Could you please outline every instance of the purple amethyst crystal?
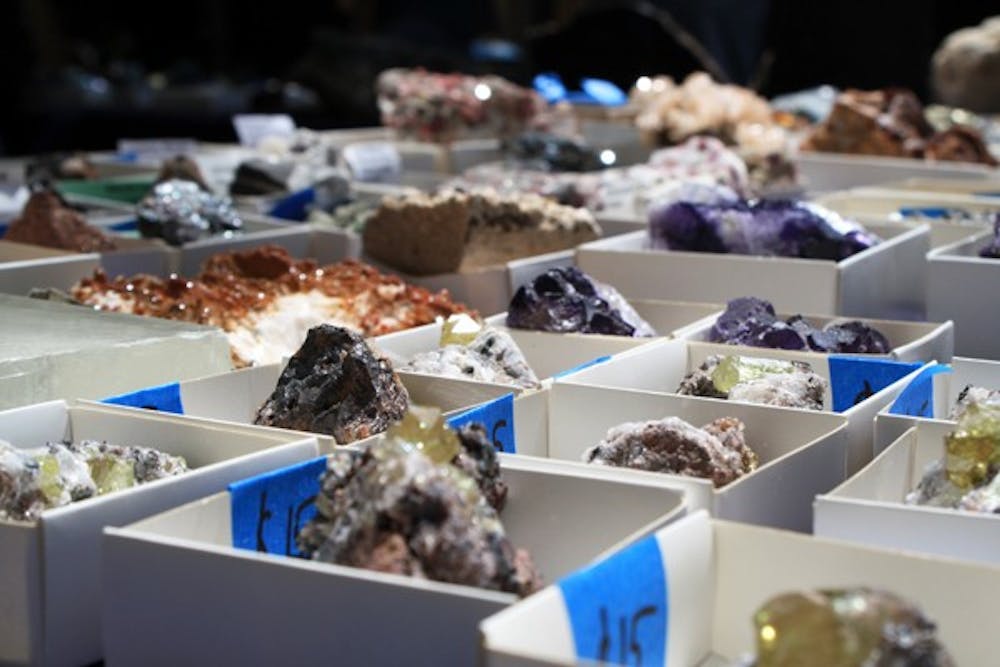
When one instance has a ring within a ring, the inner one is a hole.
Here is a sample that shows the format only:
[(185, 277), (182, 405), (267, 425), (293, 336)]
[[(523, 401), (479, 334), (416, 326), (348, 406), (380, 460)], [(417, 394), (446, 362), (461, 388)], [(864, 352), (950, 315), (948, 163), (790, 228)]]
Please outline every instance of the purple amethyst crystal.
[(990, 242), (980, 250), (979, 255), (985, 258), (1000, 259), (1000, 212), (994, 213), (993, 231), (994, 235)]
[(559, 267), (549, 269), (518, 289), (509, 305), (506, 323), (508, 327), (562, 333), (585, 333), (640, 337), (654, 336), (655, 332), (613, 287), (598, 283), (574, 267)]
[(776, 349), (807, 349), (818, 352), (831, 353), (884, 354), (891, 350), (891, 344), (881, 332), (859, 321), (852, 321), (828, 324), (824, 329), (816, 329), (799, 314), (782, 321), (776, 316), (773, 306), (767, 301), (753, 297), (743, 297), (729, 301), (726, 309), (717, 319), (707, 335), (712, 342)]
[(649, 233), (651, 247), (672, 250), (790, 257), (839, 261), (876, 245), (880, 240), (855, 223), (847, 221), (831, 211), (807, 202), (728, 200), (721, 198), (711, 203), (699, 203), (684, 201), (665, 201), (651, 208), (649, 215)]

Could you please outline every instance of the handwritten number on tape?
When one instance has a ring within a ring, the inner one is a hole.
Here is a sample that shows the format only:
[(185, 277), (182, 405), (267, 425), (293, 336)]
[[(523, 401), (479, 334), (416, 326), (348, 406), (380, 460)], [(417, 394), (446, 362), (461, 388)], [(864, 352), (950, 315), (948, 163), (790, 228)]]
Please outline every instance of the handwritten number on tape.
[(934, 416), (933, 411), (934, 396), (933, 381), (933, 376), (942, 373), (948, 373), (953, 371), (949, 365), (937, 364), (923, 369), (909, 385), (901, 391), (889, 410), (890, 414), (930, 418)]
[(497, 451), (509, 453), (516, 453), (513, 407), (514, 396), (512, 393), (448, 418), (448, 425), (455, 429), (472, 422), (483, 423)]
[(668, 590), (659, 545), (653, 535), (598, 563), (571, 575), (559, 582), (572, 632), (577, 659), (622, 665), (661, 666), (665, 661), (669, 612)]
[(232, 540), (235, 547), (263, 552), (295, 556), (300, 555), (296, 545), (296, 537), (305, 523), (315, 515), (314, 500), (320, 489), (320, 477), (326, 468), (326, 457), (316, 459), (236, 482), (229, 486), (232, 522)]
[(842, 412), (855, 406), (921, 367), (920, 363), (902, 362), (889, 359), (831, 355), (828, 360), (831, 381), (832, 407), (834, 412)]

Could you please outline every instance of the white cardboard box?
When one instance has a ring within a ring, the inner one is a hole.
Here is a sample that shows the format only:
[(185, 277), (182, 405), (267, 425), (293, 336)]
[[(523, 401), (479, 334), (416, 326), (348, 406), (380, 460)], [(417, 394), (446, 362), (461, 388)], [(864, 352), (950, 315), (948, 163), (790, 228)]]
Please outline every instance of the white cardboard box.
[(84, 276), (91, 275), (99, 265), (100, 254), (77, 254), (30, 245), (0, 240), (0, 292), (22, 296), (26, 296), (32, 288), (51, 284), (56, 285), (71, 285)]
[(916, 159), (809, 152), (800, 152), (794, 161), (809, 192), (824, 192), (862, 186), (868, 186), (911, 178), (983, 179), (996, 176), (996, 169), (983, 165), (949, 162), (933, 162)]
[[(835, 405), (842, 406), (838, 413), (848, 419), (847, 473), (852, 474), (869, 462), (873, 455), (873, 421), (876, 414), (899, 394), (920, 371), (915, 366), (911, 373), (901, 368), (897, 371), (906, 375), (886, 385), (884, 377), (868, 376), (863, 366), (857, 367), (850, 357), (839, 355), (819, 355), (789, 351), (752, 348), (740, 348), (742, 356), (803, 361), (809, 363), (817, 374), (831, 382), (831, 360), (836, 359), (835, 365), (846, 367), (846, 372), (838, 371), (836, 381), (827, 393), (824, 411), (832, 411)], [(710, 354), (735, 354), (731, 346), (679, 340), (658, 341), (620, 354), (609, 362), (583, 369), (557, 382), (563, 383), (640, 390), (662, 393), (675, 393), (684, 375), (697, 368)], [(862, 366), (866, 359), (860, 357)]]
[(0, 294), (0, 409), (57, 399), (98, 398), (155, 384), (228, 371), (232, 366), (228, 342), (221, 331), (193, 324), (96, 311), (82, 307)]
[(908, 430), (887, 448), (869, 465), (836, 489), (815, 499), (815, 533), (820, 536), (909, 551), (1000, 564), (1000, 517), (994, 514), (904, 504), (905, 495), (915, 489), (928, 464), (946, 455), (944, 436), (956, 429), (953, 423), (923, 420)]
[(996, 312), (1000, 302), (1000, 260), (979, 257), (978, 252), (991, 241), (992, 232), (984, 232), (975, 237), (933, 250), (927, 256), (927, 317), (933, 321), (953, 320), (955, 327), (955, 353), (962, 356), (1000, 360), (1000, 337), (996, 336)]
[(184, 456), (193, 469), (187, 474), (46, 511), (36, 523), (0, 521), (0, 603), (4, 621), (0, 625), (0, 661), (21, 664), (76, 665), (98, 661), (102, 656), (99, 611), (101, 607), (101, 529), (108, 525), (123, 525), (225, 488), (232, 481), (314, 457), (318, 452), (315, 439), (293, 434), (232, 432), (223, 426), (208, 427), (154, 414), (116, 414), (57, 401), (0, 412), (0, 437), (18, 447), (36, 447), (62, 438), (107, 440), (114, 443), (143, 445)]
[(780, 311), (818, 312), (871, 317), (915, 316), (923, 313), (924, 257), (929, 248), (929, 227), (886, 223), (866, 227), (884, 239), (883, 243), (840, 262), (776, 257), (653, 250), (646, 247), (647, 232), (636, 232), (583, 244), (577, 249), (576, 262), (581, 269), (596, 279), (613, 285), (629, 298), (692, 301), (722, 303), (739, 296), (752, 295), (769, 300)]
[[(173, 665), (186, 662), (220, 664), (308, 664), (332, 655), (338, 664), (466, 665), (475, 663), (478, 647), (477, 622), (516, 601), (513, 595), (232, 548), (230, 498), (225, 492), (121, 529), (108, 529), (105, 539), (105, 645), (108, 664)], [(616, 546), (648, 534), (685, 512), (680, 496), (655, 480), (628, 480), (620, 476), (565, 469), (557, 463), (500, 456), (509, 495), (501, 518), (514, 545), (527, 549), (547, 580), (555, 580)]]
[[(644, 580), (654, 580), (662, 567), (665, 595), (656, 596), (652, 586), (630, 601), (637, 606), (648, 602), (667, 611), (651, 617), (663, 619), (661, 628), (647, 622), (645, 631), (633, 635), (641, 640), (639, 648), (649, 648), (658, 637), (664, 644), (664, 661), (656, 663), (670, 667), (702, 667), (726, 665), (755, 649), (753, 613), (775, 595), (793, 591), (867, 586), (891, 591), (917, 604), (938, 626), (938, 637), (959, 665), (989, 665), (995, 662), (994, 600), (1000, 593), (1000, 568), (868, 548), (830, 540), (710, 519), (703, 513), (696, 513), (657, 531), (655, 538), (660, 558), (640, 562), (646, 566)], [(480, 625), (483, 642), (482, 666), (577, 665), (580, 659), (561, 587), (553, 586), (489, 618)], [(619, 555), (621, 566), (611, 565), (584, 579), (581, 597), (587, 602), (573, 608), (584, 623), (613, 592), (635, 580), (637, 569)], [(583, 644), (581, 652), (592, 654), (601, 637), (595, 633), (594, 644)], [(619, 655), (618, 632), (612, 633), (612, 655)], [(627, 656), (632, 657), (631, 646), (624, 646)]]
[(928, 193), (932, 192), (990, 199), (994, 199), (1000, 195), (1000, 174), (990, 179), (934, 178), (917, 177), (879, 184), (879, 187), (894, 190), (901, 190)]
[[(285, 364), (267, 364), (161, 386), (151, 387), (132, 393), (138, 401), (119, 396), (115, 402), (102, 404), (103, 409), (131, 412), (140, 411), (145, 406), (223, 425), (252, 425), (259, 408), (274, 390)], [(408, 393), (412, 404), (434, 406), (446, 413), (462, 411), (513, 392), (512, 388), (475, 382), (407, 373), (398, 374)], [(302, 433), (304, 437), (316, 437), (322, 451), (329, 452), (338, 444), (330, 435)], [(293, 431), (277, 428), (253, 426), (257, 429), (287, 434)], [(141, 407), (128, 407), (138, 402)]]
[[(933, 323), (863, 318), (863, 322), (883, 333), (889, 341), (892, 350), (886, 355), (870, 355), (874, 357), (885, 356), (904, 361), (925, 361), (936, 360), (940, 362), (948, 362), (952, 357), (954, 345), (954, 327), (951, 322)], [(711, 317), (694, 327), (688, 327), (677, 336), (687, 340), (707, 342), (712, 328), (717, 318)], [(833, 322), (845, 322), (848, 318), (806, 314), (802, 316), (815, 327), (820, 329)], [(731, 347), (735, 353), (740, 354), (747, 350), (747, 346), (736, 345)], [(780, 320), (786, 320), (795, 313), (780, 312), (776, 314)], [(802, 352), (824, 356), (804, 349)]]
[(926, 371), (933, 374), (928, 385), (915, 386), (923, 380), (919, 376), (903, 392), (920, 392), (900, 406), (893, 402), (885, 406), (875, 419), (874, 452), (877, 455), (911, 428), (924, 421), (950, 422), (948, 416), (960, 393), (966, 386), (971, 385), (992, 389), (1000, 389), (1000, 362), (954, 357), (949, 365), (950, 371), (943, 368), (931, 368)]
[(548, 432), (542, 440), (536, 432), (529, 440), (519, 424), (531, 417), (529, 397), (516, 399), (514, 416), (519, 454), (548, 457), (581, 468), (605, 467), (581, 462), (584, 452), (601, 441), (611, 427), (628, 422), (638, 422), (676, 416), (699, 428), (719, 417), (735, 416), (746, 424), (746, 442), (759, 455), (760, 468), (721, 488), (715, 489), (709, 479), (620, 468), (623, 474), (640, 478), (663, 478), (683, 492), (691, 509), (706, 509), (718, 517), (808, 532), (811, 526), (813, 500), (816, 494), (834, 488), (845, 479), (847, 420), (839, 415), (759, 406), (721, 400), (555, 383), (548, 392)]

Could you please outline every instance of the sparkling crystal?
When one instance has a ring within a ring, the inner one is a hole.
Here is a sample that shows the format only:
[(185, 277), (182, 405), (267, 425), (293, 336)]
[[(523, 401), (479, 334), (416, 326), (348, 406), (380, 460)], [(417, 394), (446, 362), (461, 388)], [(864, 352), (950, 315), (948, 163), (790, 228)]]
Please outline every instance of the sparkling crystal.
[(796, 368), (791, 362), (769, 359), (763, 359), (730, 355), (722, 358), (712, 373), (712, 382), (720, 392), (728, 392), (737, 385), (761, 379), (767, 376), (780, 373), (796, 373)]
[(1000, 466), (1000, 405), (992, 404), (970, 403), (958, 422), (956, 430), (945, 437), (946, 449), (946, 464), (949, 480), (960, 488), (966, 490), (985, 483), (995, 474)]
[(448, 463), (460, 453), (461, 445), (455, 431), (448, 427), (440, 410), (432, 407), (411, 406), (401, 420), (387, 430), (387, 439), (402, 443), (405, 448), (421, 452), (436, 463)]
[(483, 324), (464, 312), (459, 314), (452, 315), (443, 323), (440, 339), (440, 345), (444, 346), (452, 344), (457, 345), (468, 345), (474, 341), (483, 328)]

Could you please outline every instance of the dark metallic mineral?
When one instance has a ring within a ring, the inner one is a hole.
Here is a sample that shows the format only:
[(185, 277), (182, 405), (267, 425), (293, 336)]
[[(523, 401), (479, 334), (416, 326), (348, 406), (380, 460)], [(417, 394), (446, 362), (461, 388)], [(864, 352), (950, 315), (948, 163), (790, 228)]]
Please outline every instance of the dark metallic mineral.
[(255, 424), (300, 430), (331, 435), (341, 444), (352, 442), (384, 431), (406, 413), (408, 395), (388, 360), (375, 355), (360, 334), (344, 328), (324, 324), (311, 329), (301, 347), (291, 358), (270, 398), (260, 407), (255, 420)]
[(600, 160), (599, 151), (583, 143), (572, 139), (551, 134), (536, 132), (527, 132), (511, 142), (510, 151), (515, 158), (526, 163), (532, 167), (539, 167), (544, 170), (582, 172), (599, 170), (605, 166)]
[(144, 237), (161, 238), (173, 245), (181, 245), (206, 236), (242, 230), (243, 222), (228, 198), (216, 196), (203, 191), (198, 184), (192, 181), (175, 179), (157, 183), (147, 195), (138, 203), (136, 212), (139, 231)]

